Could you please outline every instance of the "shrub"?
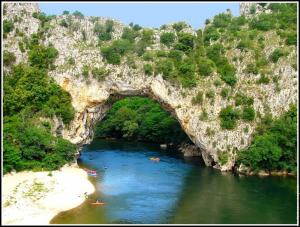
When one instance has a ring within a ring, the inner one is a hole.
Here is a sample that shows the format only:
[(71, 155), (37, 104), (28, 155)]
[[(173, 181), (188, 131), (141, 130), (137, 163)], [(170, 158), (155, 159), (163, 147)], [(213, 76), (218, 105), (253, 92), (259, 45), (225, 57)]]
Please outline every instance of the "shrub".
[(253, 121), (255, 118), (255, 111), (253, 107), (251, 106), (245, 106), (243, 109), (242, 116), (240, 117), (244, 120), (249, 121)]
[(236, 122), (239, 118), (239, 112), (236, 110), (231, 106), (227, 106), (226, 108), (222, 108), (219, 114), (219, 116), (221, 120), (221, 128), (226, 129), (234, 129), (236, 126)]
[(212, 99), (215, 97), (215, 94), (213, 90), (210, 90), (206, 92), (206, 97)]
[(111, 33), (113, 32), (113, 28), (114, 22), (111, 20), (106, 20), (105, 23), (105, 25), (102, 25), (97, 22), (94, 26), (94, 33), (98, 36), (99, 40), (104, 41), (111, 40), (112, 36)]
[(59, 25), (67, 28), (68, 26), (68, 25), (65, 19), (62, 19), (59, 23)]
[(123, 39), (127, 39), (128, 40), (132, 43), (134, 42), (136, 37), (138, 36), (138, 32), (130, 28), (126, 27), (125, 27), (122, 34), (121, 38)]
[(16, 57), (13, 53), (6, 51), (4, 51), (3, 54), (3, 62), (4, 66), (11, 66), (14, 62), (15, 64), (16, 58)]
[(221, 91), (221, 96), (224, 98), (228, 97), (230, 90), (227, 88), (223, 88)]
[(257, 82), (259, 84), (268, 84), (270, 81), (270, 79), (265, 75), (263, 73)]
[(218, 71), (221, 75), (221, 79), (231, 86), (234, 86), (236, 84), (237, 80), (237, 79), (235, 75), (235, 69), (233, 65), (229, 64), (224, 64), (226, 65), (218, 66)]
[(277, 63), (280, 57), (285, 56), (285, 52), (281, 49), (278, 48), (274, 50), (270, 56), (270, 60), (274, 63)]
[(211, 75), (213, 73), (215, 66), (214, 62), (209, 59), (202, 57), (201, 57), (198, 62), (198, 71), (201, 76), (206, 76), (204, 77)]
[(67, 10), (63, 11), (63, 15), (69, 15), (69, 11), (65, 11)]
[(252, 97), (248, 97), (245, 95), (241, 93), (237, 93), (234, 98), (235, 102), (236, 107), (237, 106), (242, 105), (252, 105), (254, 103), (254, 99)]
[(218, 159), (221, 165), (225, 165), (228, 161), (229, 157), (228, 153), (224, 152), (222, 152), (218, 155)]
[(77, 18), (81, 19), (85, 16), (79, 11), (77, 10), (73, 12), (73, 15)]
[(144, 67), (144, 73), (147, 75), (152, 75), (153, 71), (153, 69), (151, 65), (149, 64), (145, 64)]
[(238, 43), (237, 47), (238, 49), (243, 50), (250, 49), (252, 45), (251, 41), (248, 39), (243, 39)]
[(14, 25), (12, 21), (10, 20), (4, 20), (3, 23), (3, 28), (4, 38), (6, 37), (8, 33), (12, 31), (14, 29)]
[(101, 67), (97, 68), (93, 68), (91, 72), (94, 78), (98, 80), (98, 81), (102, 81), (106, 78), (105, 77), (108, 73), (108, 72), (104, 67)]
[(184, 22), (178, 22), (176, 23), (175, 23), (171, 26), (178, 32), (180, 32), (182, 29), (187, 27), (187, 24)]
[(258, 74), (258, 69), (255, 64), (251, 63), (249, 63), (246, 68), (245, 72), (254, 74)]
[(30, 65), (33, 66), (40, 68), (47, 69), (53, 68), (54, 66), (54, 62), (58, 55), (58, 52), (54, 47), (50, 46), (49, 47), (41, 45), (36, 45), (32, 47), (32, 48), (28, 53)]
[(200, 91), (196, 94), (196, 96), (192, 98), (192, 103), (193, 105), (198, 104), (202, 104), (203, 102), (203, 93), (204, 92)]
[(171, 43), (172, 45), (173, 41), (174, 43), (175, 37), (174, 33), (168, 32), (164, 33), (162, 33), (160, 37), (160, 42), (166, 45), (166, 46), (170, 46)]
[(178, 43), (175, 44), (174, 49), (176, 49), (184, 52), (188, 52), (192, 50), (194, 46), (194, 36), (188, 33), (179, 33), (178, 39)]
[(203, 121), (207, 120), (208, 118), (208, 114), (206, 110), (204, 109), (203, 108), (201, 115), (199, 117), (200, 120)]
[(181, 61), (183, 56), (183, 52), (178, 50), (170, 50), (169, 55), (168, 53), (168, 57), (173, 59), (175, 61), (179, 62)]
[(210, 27), (212, 26), (205, 28), (203, 38), (204, 36), (204, 44), (209, 45), (211, 41), (215, 41), (219, 39), (220, 38), (220, 34), (219, 33), (215, 27)]
[(154, 54), (151, 52), (145, 52), (143, 55), (143, 60), (146, 61), (152, 61), (154, 58)]
[(222, 85), (222, 81), (220, 79), (216, 79), (214, 82), (214, 84), (216, 87), (220, 87), (218, 86)]
[(168, 59), (164, 60), (163, 60), (156, 63), (155, 72), (156, 75), (160, 73), (164, 74), (163, 75), (163, 78), (166, 79), (170, 77), (172, 72), (173, 72), (174, 68), (174, 65), (172, 61)]
[(295, 32), (291, 32), (293, 33), (290, 33), (287, 35), (286, 42), (287, 45), (296, 45), (297, 43), (297, 33)]
[(217, 28), (223, 28), (228, 26), (231, 22), (232, 17), (231, 14), (228, 14), (222, 13), (217, 15), (216, 15), (213, 20), (213, 26)]
[(110, 46), (102, 47), (101, 50), (103, 57), (111, 64), (120, 64), (121, 60), (121, 56), (122, 56), (131, 49), (131, 46), (129, 41), (124, 39), (118, 39), (120, 40), (115, 40)]
[(274, 28), (276, 23), (274, 23), (274, 15), (270, 14), (260, 14), (257, 18), (253, 18), (250, 24), (253, 29), (257, 29), (259, 30), (266, 31), (270, 30)]
[(88, 78), (90, 69), (88, 65), (84, 65), (82, 68), (82, 74), (86, 80)]

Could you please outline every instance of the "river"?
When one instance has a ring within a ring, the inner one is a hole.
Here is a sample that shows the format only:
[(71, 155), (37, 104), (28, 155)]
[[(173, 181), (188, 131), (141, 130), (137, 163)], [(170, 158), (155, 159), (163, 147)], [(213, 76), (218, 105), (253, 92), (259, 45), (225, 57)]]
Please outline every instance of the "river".
[[(51, 224), (132, 224), (144, 223), (153, 224), (170, 224), (174, 223), (197, 224), (228, 224), (232, 223), (239, 224), (287, 224), (296, 223), (297, 201), (297, 186), (295, 178), (287, 177), (269, 177), (241, 176), (231, 173), (224, 173), (209, 167), (205, 167), (199, 159), (184, 159), (181, 154), (173, 150), (160, 150), (159, 145), (153, 144), (95, 139), (91, 144), (84, 147), (81, 156), (78, 161), (79, 166), (97, 170), (98, 175), (89, 177), (96, 187), (96, 192), (92, 195), (80, 206), (59, 214), (51, 220)], [(102, 206), (92, 205), (97, 199), (106, 204)], [(160, 157), (160, 162), (151, 161), (149, 157)]]

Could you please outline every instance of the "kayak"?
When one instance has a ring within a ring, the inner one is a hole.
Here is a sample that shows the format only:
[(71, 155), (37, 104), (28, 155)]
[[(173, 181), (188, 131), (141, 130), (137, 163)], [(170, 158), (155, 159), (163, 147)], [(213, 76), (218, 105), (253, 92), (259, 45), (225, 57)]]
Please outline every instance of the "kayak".
[(99, 203), (96, 202), (94, 203), (90, 203), (93, 205), (105, 205), (105, 203), (101, 202), (97, 202)]
[(96, 170), (83, 169), (87, 172), (90, 173), (96, 173)]
[(152, 157), (151, 156), (150, 160), (155, 161), (160, 161), (160, 158)]

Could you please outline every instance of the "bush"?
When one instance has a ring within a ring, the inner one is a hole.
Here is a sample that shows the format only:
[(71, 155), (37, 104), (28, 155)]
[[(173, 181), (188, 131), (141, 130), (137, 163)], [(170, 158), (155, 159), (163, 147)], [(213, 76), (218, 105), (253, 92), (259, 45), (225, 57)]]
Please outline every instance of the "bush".
[(249, 106), (245, 106), (243, 109), (242, 115), (242, 119), (248, 121), (253, 121), (255, 118), (255, 111), (253, 107)]
[(94, 78), (98, 80), (99, 81), (103, 81), (108, 73), (108, 72), (104, 67), (101, 67), (97, 68), (93, 68), (91, 72)]
[(114, 22), (111, 20), (106, 20), (105, 25), (102, 25), (97, 22), (94, 26), (94, 34), (96, 34), (98, 36), (99, 40), (104, 41), (111, 40), (112, 36), (111, 33), (113, 32), (113, 28)]
[(250, 21), (251, 28), (260, 30), (265, 31), (266, 31), (270, 30), (274, 28), (276, 23), (274, 23), (274, 15), (270, 14), (260, 14), (257, 18), (253, 18), (251, 22)]
[(175, 23), (171, 26), (178, 32), (179, 32), (183, 29), (187, 27), (187, 24), (184, 22), (178, 22), (176, 23)]
[(10, 66), (15, 63), (16, 59), (16, 57), (13, 53), (6, 51), (4, 51), (3, 54), (3, 62), (4, 66)]
[(291, 32), (293, 33), (290, 33), (287, 35), (286, 42), (287, 45), (296, 45), (297, 43), (297, 33), (295, 32)]
[(82, 68), (82, 75), (86, 80), (89, 76), (89, 73), (90, 69), (88, 65), (84, 65)]
[(101, 50), (103, 57), (111, 64), (120, 64), (121, 60), (121, 56), (122, 56), (131, 49), (131, 46), (129, 41), (124, 39), (118, 39), (120, 40), (115, 40), (111, 45), (106, 47), (102, 47)]
[(81, 19), (85, 16), (79, 11), (77, 10), (73, 12), (73, 15), (77, 18)]
[(223, 88), (221, 91), (221, 96), (224, 98), (228, 97), (230, 90), (227, 88)]
[(220, 34), (219, 33), (215, 27), (210, 27), (212, 26), (205, 28), (204, 33), (204, 44), (209, 45), (211, 41), (215, 41), (219, 39), (220, 38)]
[(8, 20), (4, 20), (3, 23), (3, 28), (4, 38), (6, 37), (8, 33), (12, 31), (14, 29), (14, 25), (12, 21)]
[(206, 92), (206, 97), (212, 99), (215, 97), (215, 94), (213, 90), (210, 90)]
[(159, 61), (156, 63), (155, 72), (156, 75), (160, 73), (162, 74), (164, 79), (170, 78), (171, 75), (174, 69), (174, 65), (172, 61), (168, 59), (160, 61)]
[(206, 76), (204, 77), (211, 75), (213, 73), (215, 66), (214, 62), (209, 59), (202, 57), (201, 57), (198, 62), (198, 71), (201, 76)]
[(193, 105), (198, 104), (202, 104), (203, 102), (203, 92), (199, 91), (196, 95), (196, 96), (192, 98), (192, 103)]
[(151, 65), (149, 64), (145, 64), (144, 67), (144, 73), (147, 75), (152, 75), (153, 71), (153, 69)]
[(128, 40), (132, 43), (134, 42), (136, 37), (138, 36), (138, 32), (130, 28), (126, 27), (125, 27), (123, 31), (121, 39), (122, 37), (122, 39), (126, 39)]
[(41, 45), (36, 45), (29, 51), (28, 56), (31, 67), (32, 66), (45, 69), (49, 69), (54, 67), (54, 62), (58, 55), (58, 52), (54, 47), (50, 46), (49, 47)]
[(246, 68), (245, 72), (247, 73), (251, 73), (256, 75), (257, 73), (258, 75), (258, 69), (255, 64), (251, 63), (249, 63)]
[(234, 98), (235, 102), (236, 107), (237, 106), (242, 105), (253, 105), (254, 101), (255, 100), (251, 97), (248, 97), (245, 95), (241, 93), (237, 93)]
[(59, 25), (67, 28), (68, 26), (68, 24), (65, 19), (62, 19), (59, 23)]
[(265, 75), (263, 73), (257, 82), (259, 84), (268, 84), (270, 81), (270, 79)]
[(189, 52), (193, 49), (194, 45), (194, 36), (188, 33), (179, 33), (178, 39), (178, 43), (175, 44), (174, 49), (176, 49), (185, 52)]
[(178, 50), (170, 50), (169, 55), (168, 53), (168, 57), (173, 59), (175, 61), (179, 62), (181, 61), (183, 56), (183, 52)]
[(70, 14), (69, 11), (65, 11), (67, 10), (63, 11), (63, 15), (69, 15)]
[(239, 118), (239, 112), (232, 107), (233, 106), (227, 106), (226, 108), (222, 108), (219, 114), (219, 116), (221, 120), (221, 128), (226, 129), (233, 129), (235, 128), (237, 123), (236, 122)]
[(162, 33), (160, 37), (160, 42), (166, 45), (166, 46), (170, 46), (171, 43), (172, 45), (173, 41), (174, 43), (175, 37), (174, 33), (168, 32), (164, 33)]
[(274, 50), (270, 56), (270, 60), (274, 63), (277, 63), (280, 57), (282, 57), (286, 55), (284, 51), (281, 49), (278, 48)]
[(221, 75), (221, 79), (227, 83), (228, 85), (233, 86), (236, 84), (237, 80), (236, 76), (235, 75), (235, 69), (233, 65), (229, 64), (224, 64), (226, 65), (218, 66), (218, 71)]
[(228, 14), (222, 13), (220, 14), (215, 16), (213, 20), (213, 26), (217, 28), (223, 28), (228, 26), (229, 25), (230, 25), (232, 17), (231, 14)]

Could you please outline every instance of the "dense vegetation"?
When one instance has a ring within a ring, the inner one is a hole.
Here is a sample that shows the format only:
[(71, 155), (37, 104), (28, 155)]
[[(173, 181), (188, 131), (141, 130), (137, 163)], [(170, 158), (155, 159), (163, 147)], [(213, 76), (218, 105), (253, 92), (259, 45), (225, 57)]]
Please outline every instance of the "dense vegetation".
[(95, 137), (109, 137), (122, 138), (135, 141), (140, 140), (152, 142), (169, 143), (179, 143), (188, 138), (182, 130), (176, 119), (163, 110), (159, 104), (147, 98), (139, 97), (129, 97), (116, 102), (115, 102), (104, 119), (96, 125)]
[[(57, 50), (51, 46), (47, 46), (39, 45), (39, 42), (32, 39), (27, 47), (28, 49), (29, 62), (12, 66), (12, 68), (4, 77), (4, 98), (3, 102), (4, 124), (3, 162), (4, 174), (14, 169), (18, 171), (27, 169), (40, 170), (54, 170), (73, 160), (76, 147), (68, 141), (61, 138), (53, 136), (51, 132), (51, 125), (49, 120), (40, 120), (44, 118), (50, 119), (55, 116), (61, 119), (66, 125), (72, 120), (74, 115), (74, 110), (71, 104), (71, 99), (69, 94), (65, 91), (51, 79), (47, 75), (48, 70), (54, 67), (54, 61), (58, 54)], [(10, 65), (14, 63), (15, 57), (10, 53), (5, 53), (5, 64)], [(44, 17), (39, 16), (42, 20)]]
[(239, 153), (238, 162), (250, 167), (254, 170), (264, 169), (267, 170), (286, 170), (290, 172), (296, 172), (297, 164), (297, 107), (294, 105), (290, 107), (290, 110), (277, 119), (273, 119), (270, 114), (266, 115), (261, 121), (254, 136), (252, 143), (248, 148), (240, 151)]

